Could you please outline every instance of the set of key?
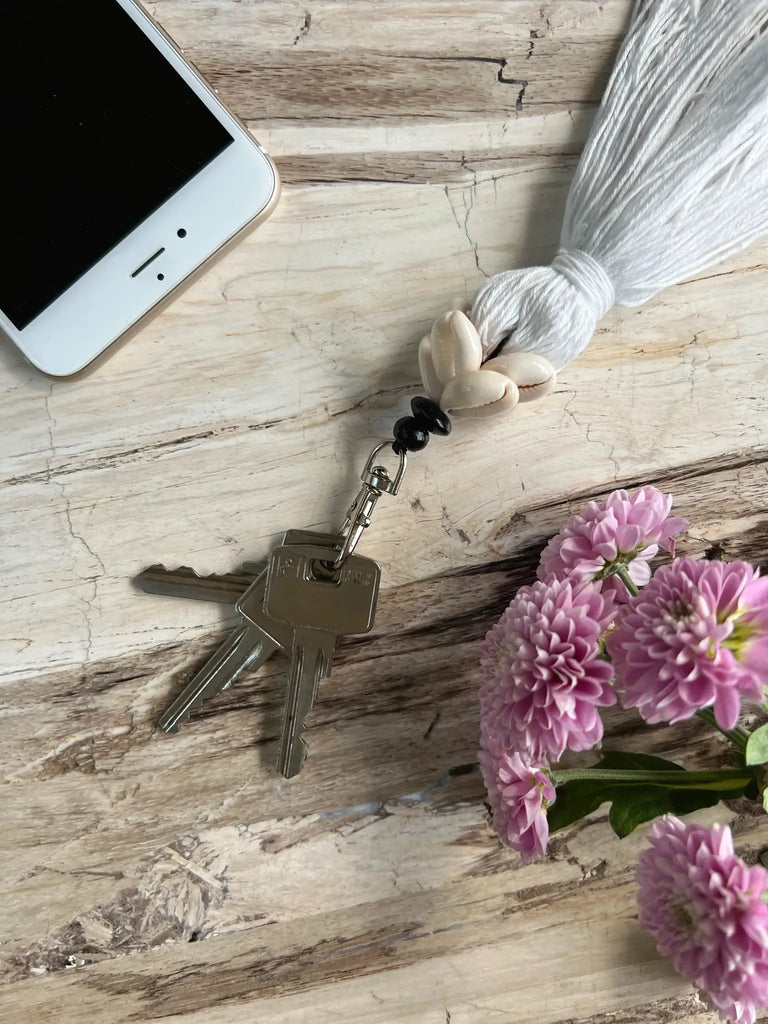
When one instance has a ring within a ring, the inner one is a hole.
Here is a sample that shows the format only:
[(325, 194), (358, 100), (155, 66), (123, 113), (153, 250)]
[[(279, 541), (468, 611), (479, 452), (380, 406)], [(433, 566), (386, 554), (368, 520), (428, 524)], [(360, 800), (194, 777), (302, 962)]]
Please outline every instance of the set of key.
[[(368, 525), (381, 494), (396, 495), (407, 465), (406, 447), (388, 440), (375, 444), (360, 474), (362, 484), (337, 535), (298, 530), (288, 531), (271, 555), (265, 569), (254, 563), (245, 563), (238, 573), (201, 577), (187, 567), (174, 570), (152, 565), (135, 580), (146, 592), (235, 604), (240, 621), (158, 721), (165, 732), (177, 732), (192, 710), (229, 687), (244, 670), (256, 670), (278, 649), (289, 655), (290, 665), (277, 768), (287, 779), (298, 774), (307, 752), (301, 735), (305, 719), (317, 700), (320, 681), (330, 674), (336, 645), (341, 637), (366, 633), (372, 628), (380, 579), (380, 566), (372, 559), (353, 553)], [(394, 475), (376, 460), (385, 449), (396, 454), (399, 463)], [(447, 434), (445, 417), (435, 405), (429, 429)]]
[(233, 603), (241, 620), (161, 717), (158, 724), (167, 732), (177, 732), (192, 710), (227, 689), (245, 669), (256, 670), (277, 650), (285, 652), (291, 659), (277, 767), (287, 779), (298, 774), (307, 752), (301, 735), (304, 721), (317, 699), (320, 681), (330, 673), (336, 646), (342, 636), (366, 633), (372, 628), (381, 570), (375, 560), (351, 553), (347, 530), (337, 535), (292, 530), (285, 534), (281, 544), (272, 552), (265, 570), (246, 562), (240, 573), (221, 576), (200, 577), (188, 569), (169, 570), (159, 565), (148, 568), (136, 580), (146, 592)]

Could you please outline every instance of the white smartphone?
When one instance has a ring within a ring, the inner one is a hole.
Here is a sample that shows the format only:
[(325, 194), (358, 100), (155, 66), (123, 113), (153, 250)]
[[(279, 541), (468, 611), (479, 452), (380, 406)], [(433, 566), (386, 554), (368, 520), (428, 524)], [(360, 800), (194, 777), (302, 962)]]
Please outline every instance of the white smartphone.
[(79, 371), (150, 312), (239, 233), (271, 212), (279, 193), (278, 175), (270, 159), (151, 19), (133, 0), (39, 0), (3, 3), (0, 12), (3, 55), (0, 61), (0, 137), (4, 159), (0, 199), (0, 327), (34, 365), (49, 375), (65, 376)]

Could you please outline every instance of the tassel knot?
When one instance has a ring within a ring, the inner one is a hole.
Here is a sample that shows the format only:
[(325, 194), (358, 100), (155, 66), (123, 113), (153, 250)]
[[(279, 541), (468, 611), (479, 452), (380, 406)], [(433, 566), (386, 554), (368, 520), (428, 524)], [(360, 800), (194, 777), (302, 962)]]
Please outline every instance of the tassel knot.
[(600, 263), (587, 252), (577, 249), (560, 248), (552, 263), (552, 267), (569, 281), (587, 300), (594, 312), (596, 323), (613, 306), (615, 295), (613, 284)]
[(480, 336), (484, 360), (500, 353), (516, 351), (543, 356), (558, 370), (578, 355), (587, 345), (601, 316), (612, 304), (613, 289), (610, 280), (596, 261), (578, 250), (561, 250), (552, 265), (502, 272), (487, 280), (476, 294), (470, 316)]

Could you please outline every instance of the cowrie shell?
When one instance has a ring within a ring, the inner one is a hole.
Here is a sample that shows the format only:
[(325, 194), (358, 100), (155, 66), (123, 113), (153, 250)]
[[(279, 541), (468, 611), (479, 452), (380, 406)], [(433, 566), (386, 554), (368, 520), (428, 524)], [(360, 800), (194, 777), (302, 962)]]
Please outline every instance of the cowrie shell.
[(466, 315), (458, 310), (452, 310), (437, 318), (433, 323), (430, 336), (430, 349), (433, 367), (437, 377), (444, 385), (456, 375), (479, 369), (482, 361), (482, 347), (477, 330)]
[(430, 399), (438, 404), (443, 390), (443, 384), (436, 375), (433, 363), (431, 349), (431, 340), (429, 336), (425, 336), (419, 343), (418, 352), (418, 362), (421, 379), (425, 390)]
[(550, 362), (542, 356), (535, 353), (511, 352), (491, 359), (483, 364), (483, 370), (501, 373), (512, 379), (520, 391), (519, 402), (524, 403), (536, 400), (552, 392), (556, 382), (556, 371)]
[(519, 392), (516, 384), (508, 377), (498, 372), (482, 370), (474, 370), (455, 376), (446, 384), (439, 402), (441, 408), (450, 415), (465, 418), (482, 418), (503, 414), (510, 411), (518, 404)]

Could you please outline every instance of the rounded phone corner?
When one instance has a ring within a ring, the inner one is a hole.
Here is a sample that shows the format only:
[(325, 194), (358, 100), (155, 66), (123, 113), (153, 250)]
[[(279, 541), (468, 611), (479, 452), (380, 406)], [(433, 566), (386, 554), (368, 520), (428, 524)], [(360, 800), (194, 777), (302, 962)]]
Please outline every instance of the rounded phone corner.
[(23, 349), (19, 349), (27, 362), (31, 366), (45, 377), (53, 382), (62, 381), (73, 381), (87, 375), (91, 369), (104, 353), (112, 348), (111, 344), (106, 349), (83, 361), (79, 361), (73, 365), (65, 363), (49, 363), (42, 361)]
[(254, 217), (250, 224), (255, 227), (262, 223), (273, 213), (279, 202), (282, 192), (282, 184), (278, 168), (275, 163), (266, 151), (259, 145), (260, 151), (267, 162), (273, 176), (273, 190), (267, 202), (262, 208)]

